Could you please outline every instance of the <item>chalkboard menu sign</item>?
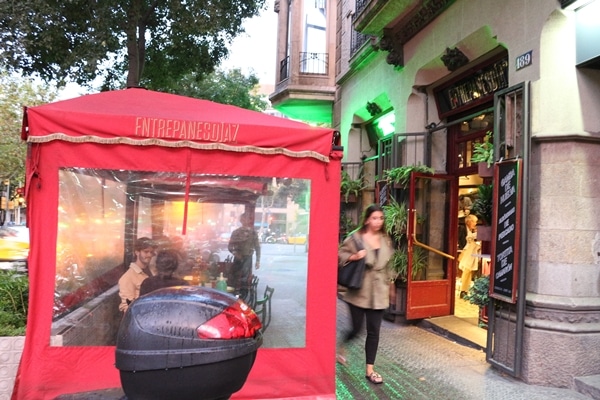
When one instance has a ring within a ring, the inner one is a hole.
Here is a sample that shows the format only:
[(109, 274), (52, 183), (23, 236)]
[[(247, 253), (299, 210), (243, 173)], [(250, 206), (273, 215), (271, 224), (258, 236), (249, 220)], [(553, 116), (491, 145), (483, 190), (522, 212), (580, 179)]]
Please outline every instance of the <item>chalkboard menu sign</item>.
[(514, 159), (496, 163), (494, 177), (494, 216), (491, 259), (490, 296), (497, 299), (512, 303), (516, 303), (520, 250), (521, 198), (522, 170), (522, 159)]

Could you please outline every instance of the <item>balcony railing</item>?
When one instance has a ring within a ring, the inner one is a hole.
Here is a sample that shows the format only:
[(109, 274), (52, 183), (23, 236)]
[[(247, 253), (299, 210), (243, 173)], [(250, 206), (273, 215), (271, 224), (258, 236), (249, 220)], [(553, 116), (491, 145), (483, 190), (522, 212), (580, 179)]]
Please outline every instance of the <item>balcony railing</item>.
[(300, 55), (300, 73), (305, 74), (312, 74), (327, 75), (328, 71), (328, 53), (301, 52)]
[(352, 56), (358, 52), (358, 51), (364, 44), (366, 42), (370, 39), (370, 36), (368, 35), (363, 34), (355, 30), (352, 31), (351, 42), (351, 56)]
[(280, 62), (279, 81), (281, 82), (289, 77), (289, 56), (287, 56), (282, 60)]
[(360, 15), (370, 2), (372, 0), (356, 0), (355, 16), (356, 15)]

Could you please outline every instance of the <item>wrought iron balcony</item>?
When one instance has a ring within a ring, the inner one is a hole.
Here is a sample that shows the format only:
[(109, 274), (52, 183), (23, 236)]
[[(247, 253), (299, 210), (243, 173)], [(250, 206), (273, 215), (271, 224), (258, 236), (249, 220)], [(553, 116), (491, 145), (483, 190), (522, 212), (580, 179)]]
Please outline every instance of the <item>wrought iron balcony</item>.
[(328, 53), (300, 52), (300, 74), (310, 74), (327, 75), (328, 71)]
[(370, 35), (366, 35), (359, 32), (355, 30), (352, 31), (351, 42), (351, 47), (350, 51), (351, 55), (352, 56), (358, 52), (358, 51), (364, 44), (366, 42), (370, 39)]
[(288, 56), (281, 60), (280, 63), (280, 68), (279, 81), (283, 81), (289, 77), (289, 61), (290, 57)]

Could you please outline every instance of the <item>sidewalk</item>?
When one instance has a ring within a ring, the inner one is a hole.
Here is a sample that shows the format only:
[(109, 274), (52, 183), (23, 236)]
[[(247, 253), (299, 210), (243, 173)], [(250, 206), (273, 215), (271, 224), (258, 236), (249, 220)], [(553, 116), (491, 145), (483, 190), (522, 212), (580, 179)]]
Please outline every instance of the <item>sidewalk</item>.
[[(366, 380), (364, 366), (364, 332), (347, 347), (348, 366), (336, 364), (336, 395), (339, 400), (540, 400), (590, 400), (590, 398), (573, 390), (531, 386), (502, 373), (490, 366), (485, 360), (485, 353), (477, 346), (468, 346), (460, 344), (432, 332), (427, 324), (396, 323), (383, 320), (380, 343), (375, 368), (384, 378), (384, 384), (374, 385)], [(127, 400), (120, 388), (107, 390), (70, 395), (59, 396), (56, 400)], [(337, 310), (338, 338), (349, 327), (349, 317), (347, 305), (338, 299)]]
[[(384, 319), (381, 330), (381, 336), (375, 368), (384, 378), (383, 385), (374, 385), (366, 380), (364, 366), (364, 333), (348, 346), (348, 366), (336, 365), (336, 391), (337, 399), (344, 400), (391, 399), (422, 400), (520, 400), (547, 400), (551, 399), (570, 400), (590, 400), (590, 398), (571, 390), (527, 385), (491, 367), (485, 360), (485, 353), (478, 349), (462, 345), (412, 324), (388, 322)], [(342, 331), (349, 329), (349, 316), (346, 304), (338, 299), (338, 338)]]

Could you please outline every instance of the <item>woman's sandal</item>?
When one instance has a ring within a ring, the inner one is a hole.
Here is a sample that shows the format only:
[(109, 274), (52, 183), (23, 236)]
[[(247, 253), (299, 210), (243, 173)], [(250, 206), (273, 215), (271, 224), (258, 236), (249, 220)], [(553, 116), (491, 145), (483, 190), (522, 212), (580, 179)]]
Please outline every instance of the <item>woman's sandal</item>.
[(383, 383), (383, 379), (381, 375), (376, 372), (372, 372), (370, 375), (366, 375), (366, 379), (370, 381), (371, 383), (376, 384), (381, 384)]

